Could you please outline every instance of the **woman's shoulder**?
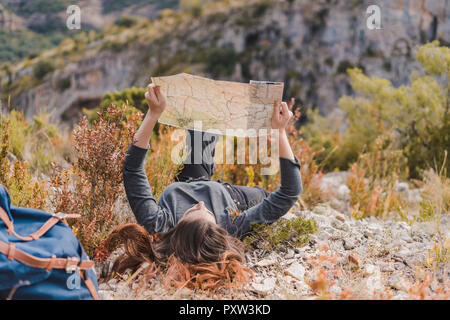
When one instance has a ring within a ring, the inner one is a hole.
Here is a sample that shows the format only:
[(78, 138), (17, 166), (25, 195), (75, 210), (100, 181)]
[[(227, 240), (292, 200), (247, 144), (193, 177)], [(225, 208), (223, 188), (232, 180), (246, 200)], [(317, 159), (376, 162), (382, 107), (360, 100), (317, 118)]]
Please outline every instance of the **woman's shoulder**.
[(164, 189), (163, 193), (170, 192), (178, 189), (182, 189), (187, 187), (188, 183), (184, 182), (179, 182), (177, 181), (170, 184)]

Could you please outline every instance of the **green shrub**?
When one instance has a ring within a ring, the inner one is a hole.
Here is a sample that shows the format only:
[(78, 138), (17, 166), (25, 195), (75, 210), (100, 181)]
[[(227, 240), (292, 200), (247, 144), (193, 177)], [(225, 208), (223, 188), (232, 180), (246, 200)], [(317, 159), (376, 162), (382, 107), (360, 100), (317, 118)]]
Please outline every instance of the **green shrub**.
[(61, 92), (66, 90), (66, 89), (70, 88), (71, 84), (71, 80), (69, 76), (58, 81), (57, 86), (58, 88)]
[(128, 8), (132, 6), (137, 6), (141, 7), (145, 5), (153, 4), (157, 4), (159, 8), (175, 8), (178, 4), (178, 0), (108, 0), (106, 1), (102, 1), (102, 10), (104, 14), (107, 14), (116, 11), (120, 11), (124, 9)]
[(12, 110), (9, 114), (0, 121), (0, 125), (6, 126), (6, 122), (10, 124), (4, 130), (9, 130), (9, 151), (13, 154), (20, 159), (22, 159), (24, 155), (24, 152), (27, 141), (27, 138), (29, 134), (29, 128), (28, 124), (24, 118), (23, 113)]
[(70, 5), (70, 1), (66, 0), (34, 0), (32, 1), (23, 1), (19, 4), (18, 8), (14, 8), (12, 5), (7, 5), (12, 9), (16, 9), (15, 12), (20, 15), (28, 16), (34, 13), (41, 13), (48, 14), (61, 12), (65, 12), (66, 8)]
[(122, 27), (128, 28), (132, 26), (137, 24), (139, 20), (135, 17), (125, 16), (123, 16), (121, 17), (115, 21), (115, 25)]
[[(359, 154), (367, 152), (371, 149), (378, 137), (388, 134), (396, 137), (389, 147), (399, 150), (407, 159), (409, 175), (413, 178), (420, 178), (423, 170), (444, 163), (445, 151), (450, 147), (450, 116), (448, 109), (450, 92), (448, 79), (450, 78), (450, 49), (446, 47), (440, 47), (437, 41), (418, 48), (417, 53), (417, 60), (423, 65), (424, 75), (411, 76), (411, 85), (405, 85), (395, 88), (389, 80), (373, 77), (368, 77), (359, 69), (352, 69), (348, 70), (355, 96), (344, 96), (338, 101), (341, 108), (346, 111), (346, 116), (344, 129), (335, 118), (326, 120), (317, 114), (310, 115), (311, 123), (304, 128), (303, 132), (313, 146), (317, 148), (324, 147), (325, 151), (322, 155), (325, 160), (325, 168), (329, 170), (336, 168), (346, 170), (358, 159)], [(437, 77), (441, 78), (438, 82)]]
[(115, 52), (119, 52), (126, 48), (127, 44), (128, 43), (124, 43), (119, 40), (110, 40), (102, 43), (100, 50), (110, 50)]
[(18, 132), (12, 132), (14, 125), (8, 114), (6, 117), (0, 117), (0, 184), (3, 184), (7, 188), (11, 198), (12, 203), (17, 206), (22, 206), (40, 209), (47, 209), (47, 189), (44, 181), (33, 179), (31, 171), (27, 162), (19, 159), (12, 162), (9, 162), (8, 155), (12, 150), (12, 139)]
[(33, 75), (36, 79), (41, 80), (49, 73), (53, 72), (55, 69), (54, 63), (50, 60), (42, 60), (37, 63), (36, 64), (33, 69)]
[(119, 92), (120, 91), (109, 92), (104, 95), (100, 104), (100, 109), (104, 110), (112, 105), (121, 106), (128, 103), (128, 105), (133, 106), (139, 110), (144, 113), (147, 111), (148, 107), (146, 102), (145, 97), (146, 88), (141, 88), (134, 87), (128, 88), (123, 90)]
[(0, 32), (0, 62), (10, 61), (11, 62), (16, 62), (27, 57), (27, 55), (31, 55), (30, 58), (34, 56), (39, 52), (53, 46), (51, 39), (44, 36), (28, 30), (21, 30), (7, 31), (2, 29)]
[(227, 48), (218, 47), (211, 49), (208, 53), (206, 63), (206, 71), (211, 74), (214, 78), (231, 76), (233, 72), (238, 59), (237, 55), (233, 48)]
[(308, 243), (310, 234), (314, 234), (317, 230), (317, 223), (312, 219), (308, 219), (306, 220), (300, 217), (297, 217), (289, 220), (285, 219), (280, 219), (272, 224), (263, 223), (261, 224), (251, 224), (251, 233), (243, 239), (243, 241), (247, 248), (259, 248), (267, 251), (278, 250), (283, 245), (290, 244), (291, 246), (300, 247)]

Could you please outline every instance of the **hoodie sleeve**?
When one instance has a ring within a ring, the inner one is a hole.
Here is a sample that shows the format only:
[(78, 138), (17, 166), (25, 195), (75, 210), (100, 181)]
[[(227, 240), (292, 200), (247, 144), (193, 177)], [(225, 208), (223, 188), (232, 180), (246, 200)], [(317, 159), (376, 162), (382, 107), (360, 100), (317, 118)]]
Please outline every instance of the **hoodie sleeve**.
[(144, 227), (150, 233), (159, 232), (166, 232), (175, 225), (173, 215), (164, 208), (159, 207), (154, 197), (144, 169), (145, 157), (148, 149), (144, 149), (131, 144), (127, 153), (123, 169), (123, 177), (125, 190), (129, 203), (138, 223)]
[(243, 212), (232, 222), (233, 226), (232, 227), (234, 235), (241, 237), (250, 231), (250, 225), (253, 223), (272, 223), (276, 221), (282, 216), (288, 212), (298, 199), (302, 191), (302, 183), (300, 171), (300, 165), (296, 156), (294, 161), (286, 158), (280, 158), (280, 164), (281, 186), (274, 192), (273, 192), (259, 204)]

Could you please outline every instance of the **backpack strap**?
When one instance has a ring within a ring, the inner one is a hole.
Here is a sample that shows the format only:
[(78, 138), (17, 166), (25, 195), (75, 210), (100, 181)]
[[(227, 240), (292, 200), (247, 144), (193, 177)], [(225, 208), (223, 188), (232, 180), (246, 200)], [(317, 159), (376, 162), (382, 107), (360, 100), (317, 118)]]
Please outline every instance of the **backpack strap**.
[(0, 206), (0, 219), (3, 221), (7, 228), (7, 231), (9, 234), (14, 232), (14, 228), (13, 224), (5, 210)]
[(81, 272), (80, 271), (80, 276), (83, 281), (91, 294), (94, 300), (98, 300), (98, 296), (97, 291), (94, 284), (91, 279), (87, 276), (85, 271)]
[(64, 221), (67, 218), (78, 218), (82, 216), (78, 214), (70, 214), (58, 213), (54, 215), (41, 226), (41, 228), (34, 233), (29, 235), (25, 237), (18, 234), (14, 231), (14, 226), (8, 215), (4, 209), (0, 206), (0, 218), (5, 224), (7, 228), (8, 233), (11, 234), (11, 232), (14, 236), (23, 241), (30, 241), (39, 239), (43, 235), (47, 232), (56, 224), (60, 221)]
[[(35, 240), (38, 239), (48, 231), (56, 224), (60, 221), (65, 221), (66, 218), (79, 218), (82, 216), (78, 214), (72, 214), (56, 213), (58, 214), (52, 216), (49, 220), (43, 224), (39, 230), (27, 237), (26, 236), (27, 239), (31, 238), (31, 240)], [(31, 241), (29, 240), (24, 240), (27, 241)]]
[(54, 256), (50, 258), (42, 258), (36, 257), (21, 250), (15, 247), (14, 243), (8, 244), (0, 240), (0, 253), (6, 255), (10, 260), (14, 259), (24, 264), (37, 268), (45, 269), (49, 271), (54, 268), (57, 269), (64, 269), (67, 271), (71, 271), (77, 268), (81, 270), (86, 270), (91, 268), (94, 266), (94, 262), (90, 260), (86, 260), (80, 261), (80, 259), (76, 257), (60, 258), (55, 258)]

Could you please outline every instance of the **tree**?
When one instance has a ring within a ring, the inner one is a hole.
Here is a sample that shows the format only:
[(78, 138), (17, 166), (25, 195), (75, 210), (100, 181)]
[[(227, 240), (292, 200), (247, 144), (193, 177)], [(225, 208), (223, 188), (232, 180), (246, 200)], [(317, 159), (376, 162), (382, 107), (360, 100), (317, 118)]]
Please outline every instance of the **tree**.
[(372, 149), (378, 137), (389, 134), (395, 136), (395, 141), (389, 144), (389, 148), (400, 150), (407, 159), (409, 174), (411, 178), (419, 178), (425, 169), (438, 167), (444, 163), (445, 154), (450, 146), (449, 102), (450, 52), (449, 47), (441, 47), (437, 41), (417, 48), (416, 59), (423, 66), (424, 74), (411, 74), (411, 85), (403, 85), (397, 88), (387, 79), (366, 76), (360, 69), (348, 69), (352, 87), (357, 96), (344, 96), (339, 101), (339, 105), (346, 113), (347, 129), (342, 132), (328, 129), (321, 133), (320, 128), (330, 127), (326, 120), (317, 115), (312, 116), (314, 123), (320, 125), (315, 129), (313, 123), (304, 130), (306, 135), (312, 139), (315, 145), (325, 146), (326, 151), (323, 156), (329, 167), (337, 166), (341, 169), (348, 169), (351, 164), (358, 159), (359, 155)]

